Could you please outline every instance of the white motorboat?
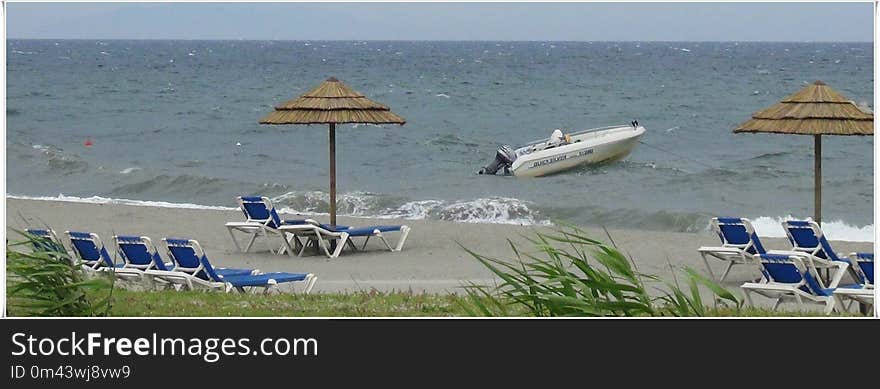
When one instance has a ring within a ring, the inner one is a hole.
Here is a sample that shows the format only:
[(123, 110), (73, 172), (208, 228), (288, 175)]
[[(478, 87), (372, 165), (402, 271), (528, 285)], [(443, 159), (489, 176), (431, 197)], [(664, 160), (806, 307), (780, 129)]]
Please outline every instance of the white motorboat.
[(635, 148), (646, 129), (634, 121), (629, 125), (610, 126), (566, 133), (559, 129), (554, 130), (549, 139), (534, 141), (514, 150), (510, 145), (502, 145), (497, 151), (495, 160), (479, 171), (479, 174), (495, 174), (500, 170), (504, 174), (522, 177), (534, 177), (547, 175), (584, 165), (616, 161), (624, 158)]

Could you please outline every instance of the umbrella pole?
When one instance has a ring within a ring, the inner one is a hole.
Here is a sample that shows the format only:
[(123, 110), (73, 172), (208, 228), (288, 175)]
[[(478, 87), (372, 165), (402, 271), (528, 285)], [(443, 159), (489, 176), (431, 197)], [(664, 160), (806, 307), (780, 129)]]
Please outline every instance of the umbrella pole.
[[(821, 146), (821, 135), (814, 135), (814, 213), (814, 219), (821, 227)], [(826, 284), (830, 278), (830, 269), (825, 269), (824, 277)], [(820, 269), (820, 277), (824, 276), (823, 275)]]
[(336, 169), (335, 146), (335, 123), (329, 123), (329, 147), (330, 163), (329, 167), (330, 171), (330, 194), (329, 203), (330, 225), (336, 227)]
[(821, 168), (821, 135), (814, 135), (814, 152), (815, 157), (814, 168), (815, 172), (814, 179), (815, 179), (814, 186), (814, 220), (821, 225), (821, 199), (822, 201), (821, 192), (821, 185), (822, 181)]

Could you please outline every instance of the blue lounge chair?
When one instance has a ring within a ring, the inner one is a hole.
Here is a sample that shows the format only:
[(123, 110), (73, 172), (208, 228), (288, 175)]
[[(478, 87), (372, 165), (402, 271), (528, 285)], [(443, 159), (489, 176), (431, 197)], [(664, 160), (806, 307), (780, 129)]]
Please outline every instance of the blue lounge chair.
[[(170, 263), (165, 263), (159, 255), (150, 239), (145, 236), (132, 236), (114, 235), (113, 239), (117, 249), (117, 258), (122, 259), (122, 267), (126, 269), (132, 269), (139, 270), (141, 278), (145, 277), (154, 282), (158, 282), (164, 284), (169, 284), (165, 277), (172, 274), (172, 270), (163, 265), (173, 265)], [(160, 263), (164, 266), (160, 267), (156, 263)]]
[(110, 256), (99, 236), (93, 233), (87, 232), (65, 231), (65, 235), (68, 239), (76, 260), (82, 265), (83, 269), (102, 271), (111, 271), (124, 278), (138, 278), (142, 277), (142, 270), (131, 268), (126, 268), (124, 263), (117, 264)]
[(834, 295), (842, 306), (848, 310), (854, 301), (868, 306), (873, 308), (875, 300), (874, 255), (870, 253), (852, 253), (847, 257), (850, 261), (850, 266), (857, 273), (856, 277), (859, 281), (859, 285), (838, 288), (834, 291)]
[[(156, 262), (160, 262), (170, 267), (172, 263), (164, 263), (149, 238), (145, 236), (130, 236), (116, 235), (112, 237), (117, 247), (117, 252), (119, 256), (123, 261), (123, 267), (135, 268), (141, 270), (148, 270), (157, 268)], [(165, 271), (172, 270), (166, 268)]]
[(316, 275), (309, 273), (295, 273), (279, 272), (243, 275), (221, 275), (210, 262), (204, 251), (197, 241), (188, 239), (179, 239), (165, 238), (164, 241), (175, 263), (175, 271), (187, 273), (188, 277), (181, 278), (191, 288), (198, 286), (217, 289), (223, 289), (227, 292), (233, 289), (243, 293), (246, 288), (263, 288), (264, 292), (268, 292), (276, 287), (279, 283), (296, 282), (304, 282), (303, 291), (306, 295), (311, 291), (317, 279)]
[(777, 309), (781, 303), (787, 300), (795, 300), (801, 307), (805, 301), (826, 305), (824, 311), (827, 315), (836, 309), (836, 300), (833, 295), (848, 265), (841, 263), (835, 264), (839, 270), (826, 287), (821, 280), (810, 256), (805, 253), (792, 253), (790, 254), (756, 254), (755, 256), (759, 261), (763, 278), (761, 282), (752, 282), (746, 283), (741, 286), (750, 305), (753, 305), (751, 293), (756, 293), (775, 300), (773, 310)]
[[(164, 261), (150, 238), (145, 236), (127, 236), (115, 235), (114, 239), (119, 257), (124, 261), (123, 268), (128, 268), (140, 270), (146, 275), (150, 276), (153, 281), (159, 281), (163, 283), (174, 283), (170, 278), (175, 278), (180, 277), (181, 272), (175, 272), (175, 266), (173, 262), (166, 262)], [(218, 273), (225, 275), (245, 275), (258, 273), (258, 270), (246, 269), (223, 269), (217, 269)]]
[(743, 264), (756, 265), (758, 261), (754, 258), (754, 254), (767, 254), (751, 223), (748, 219), (731, 217), (716, 217), (711, 220), (712, 228), (720, 238), (722, 245), (715, 247), (705, 246), (698, 249), (705, 265), (711, 277), (716, 278), (709, 264), (708, 257), (712, 257), (724, 261), (727, 265), (718, 281), (723, 282), (734, 265)]
[[(787, 236), (793, 246), (792, 250), (794, 251), (806, 253), (811, 256), (814, 260), (818, 259), (821, 261), (814, 261), (818, 265), (823, 264), (828, 261), (845, 263), (850, 264), (850, 260), (846, 256), (840, 255), (834, 251), (817, 222), (809, 220), (791, 220), (783, 222), (783, 226), (786, 231)], [(857, 284), (864, 284), (863, 274), (859, 271), (857, 266), (850, 266), (850, 273)], [(857, 255), (874, 255), (866, 253), (854, 253)]]
[[(167, 244), (167, 239), (163, 239), (166, 243), (167, 253), (172, 262), (163, 265), (167, 268), (172, 269), (179, 264), (182, 269), (189, 269), (196, 268), (200, 265), (201, 256), (197, 255), (194, 247), (198, 247), (201, 250), (200, 246), (194, 246), (198, 244), (196, 241), (193, 245), (171, 245)], [(214, 267), (215, 272), (221, 276), (229, 276), (252, 275), (260, 274), (259, 269), (235, 268)], [(196, 274), (201, 277), (205, 279), (205, 274)], [(202, 250), (202, 256), (204, 255)]]
[(29, 234), (39, 239), (33, 242), (33, 248), (38, 251), (57, 251), (69, 253), (66, 248), (57, 235), (55, 231), (49, 228), (43, 229), (28, 228), (24, 230)]
[[(259, 236), (264, 236), (275, 235), (281, 237), (283, 243), (277, 251), (272, 251), (278, 254), (282, 254), (285, 250), (292, 251), (289, 245), (289, 241), (283, 232), (278, 231), (278, 227), (287, 224), (294, 224), (303, 223), (305, 220), (282, 220), (269, 198), (260, 196), (238, 196), (237, 201), (242, 212), (244, 213), (246, 220), (242, 222), (227, 222), (225, 225), (238, 251), (247, 252), (251, 249), (254, 243)], [(242, 250), (240, 245), (234, 234), (235, 230), (251, 237), (244, 250)], [(294, 240), (298, 247), (300, 241)]]
[(875, 274), (874, 253), (857, 253), (853, 252), (848, 255), (848, 258), (852, 267), (860, 274), (856, 277), (861, 281), (861, 283), (869, 287), (874, 287), (875, 283)]
[[(359, 249), (353, 242), (352, 238), (365, 238), (360, 249), (364, 250), (370, 238), (375, 237), (381, 241), (389, 251), (401, 251), (411, 228), (405, 225), (380, 225), (356, 228), (347, 226), (332, 226), (308, 220), (306, 223), (282, 225), (279, 230), (290, 234), (294, 237), (304, 237), (321, 250), (328, 258), (337, 258), (345, 247), (348, 246), (355, 250)], [(400, 237), (394, 247), (387, 241), (384, 234), (389, 232), (400, 232)], [(331, 253), (330, 241), (336, 241), (336, 246)], [(303, 253), (307, 245), (302, 245), (299, 255)]]

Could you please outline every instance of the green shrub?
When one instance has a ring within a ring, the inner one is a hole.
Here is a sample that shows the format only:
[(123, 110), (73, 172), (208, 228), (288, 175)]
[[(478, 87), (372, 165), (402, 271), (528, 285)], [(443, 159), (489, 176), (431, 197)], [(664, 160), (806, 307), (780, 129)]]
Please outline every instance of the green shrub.
[(15, 230), (26, 239), (7, 244), (7, 315), (13, 316), (105, 316), (109, 312), (113, 285), (113, 272), (95, 272), (93, 277), (88, 277), (62, 247), (48, 239)]
[[(469, 297), (466, 309), (471, 315), (488, 316), (509, 316), (513, 306), (520, 312), (523, 307), (534, 316), (705, 316), (708, 312), (700, 295), (699, 286), (707, 287), (722, 304), (729, 304), (738, 312), (743, 304), (729, 291), (690, 268), (683, 269), (687, 282), (687, 291), (682, 291), (676, 280), (672, 283), (661, 281), (658, 277), (637, 272), (630, 260), (614, 247), (585, 236), (583, 231), (575, 227), (570, 227), (553, 234), (536, 233), (536, 238), (527, 238), (535, 247), (536, 254), (529, 254), (519, 250), (513, 242), (508, 240), (516, 260), (510, 261), (486, 257), (462, 247), (502, 280), (497, 286), (489, 286), (470, 283), (465, 286)], [(664, 285), (655, 296), (649, 295), (646, 282)]]

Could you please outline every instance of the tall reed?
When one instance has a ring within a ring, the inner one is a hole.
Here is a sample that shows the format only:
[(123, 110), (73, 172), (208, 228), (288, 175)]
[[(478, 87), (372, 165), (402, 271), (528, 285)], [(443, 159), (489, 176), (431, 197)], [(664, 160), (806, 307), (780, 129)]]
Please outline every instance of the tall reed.
[[(686, 291), (674, 279), (672, 283), (661, 280), (656, 276), (638, 272), (632, 262), (616, 248), (586, 236), (583, 230), (572, 226), (552, 234), (536, 233), (536, 238), (526, 238), (535, 247), (534, 254), (521, 251), (512, 241), (508, 240), (515, 260), (505, 260), (486, 257), (461, 246), (500, 279), (500, 284), (493, 286), (468, 283), (465, 288), (469, 297), (465, 308), (471, 315), (488, 316), (510, 316), (511, 312), (520, 312), (524, 309), (534, 316), (706, 316), (707, 308), (700, 294), (700, 286), (707, 288), (715, 298), (713, 304), (721, 303), (739, 311), (743, 304), (732, 293), (690, 268), (684, 268)], [(648, 284), (662, 285), (653, 295), (649, 293)]]
[(7, 315), (12, 316), (105, 316), (109, 313), (113, 286), (113, 272), (94, 272), (90, 278), (63, 247), (49, 239), (35, 236), (25, 232), (14, 230), (25, 238), (7, 245), (6, 259), (7, 263)]

